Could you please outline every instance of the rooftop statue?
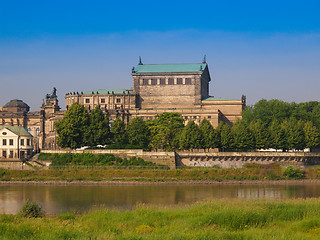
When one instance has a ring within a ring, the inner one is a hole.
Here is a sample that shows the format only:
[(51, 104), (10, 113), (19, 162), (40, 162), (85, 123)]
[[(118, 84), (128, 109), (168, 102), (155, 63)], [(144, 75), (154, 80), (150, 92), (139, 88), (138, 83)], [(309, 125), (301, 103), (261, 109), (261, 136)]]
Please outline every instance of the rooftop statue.
[(56, 91), (57, 93), (57, 91), (55, 87), (54, 86), (52, 94), (46, 94), (46, 100), (51, 99), (57, 99)]

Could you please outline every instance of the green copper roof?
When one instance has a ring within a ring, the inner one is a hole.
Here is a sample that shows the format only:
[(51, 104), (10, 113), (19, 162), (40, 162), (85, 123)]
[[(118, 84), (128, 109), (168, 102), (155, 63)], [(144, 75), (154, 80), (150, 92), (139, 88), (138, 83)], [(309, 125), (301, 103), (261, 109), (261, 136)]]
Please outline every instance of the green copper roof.
[(205, 99), (202, 99), (202, 101), (233, 101), (236, 99), (231, 99), (221, 98), (209, 97)]
[(26, 129), (21, 126), (0, 126), (0, 130), (4, 129), (5, 128), (9, 130), (19, 136), (32, 137), (32, 136)]
[(96, 94), (134, 94), (132, 89), (99, 89), (97, 90), (84, 92), (83, 94), (85, 95)]
[(137, 65), (134, 70), (134, 73), (168, 73), (172, 72), (176, 73), (183, 72), (199, 72), (200, 70), (204, 70), (207, 65), (206, 63), (196, 63), (192, 64), (149, 64)]

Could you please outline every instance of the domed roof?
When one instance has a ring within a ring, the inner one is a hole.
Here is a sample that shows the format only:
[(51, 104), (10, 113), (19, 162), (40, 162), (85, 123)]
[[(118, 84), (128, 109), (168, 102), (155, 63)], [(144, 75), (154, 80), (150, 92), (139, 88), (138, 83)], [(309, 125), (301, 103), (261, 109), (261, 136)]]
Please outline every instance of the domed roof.
[(12, 100), (5, 104), (3, 108), (25, 108), (28, 112), (30, 108), (26, 103), (25, 103), (21, 100), (16, 99)]

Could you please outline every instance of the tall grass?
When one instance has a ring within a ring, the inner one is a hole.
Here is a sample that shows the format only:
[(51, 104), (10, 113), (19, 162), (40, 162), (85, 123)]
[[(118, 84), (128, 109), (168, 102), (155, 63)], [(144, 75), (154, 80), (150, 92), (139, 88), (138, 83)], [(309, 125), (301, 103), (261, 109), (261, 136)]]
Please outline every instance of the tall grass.
[(20, 216), (0, 215), (0, 239), (175, 239), (267, 239), (319, 239), (320, 227), (320, 199), (300, 200), (285, 200), (280, 202), (220, 199), (177, 208), (163, 208), (148, 206), (139, 206), (133, 211), (98, 210), (83, 215), (63, 214), (61, 216), (38, 219), (27, 219)]

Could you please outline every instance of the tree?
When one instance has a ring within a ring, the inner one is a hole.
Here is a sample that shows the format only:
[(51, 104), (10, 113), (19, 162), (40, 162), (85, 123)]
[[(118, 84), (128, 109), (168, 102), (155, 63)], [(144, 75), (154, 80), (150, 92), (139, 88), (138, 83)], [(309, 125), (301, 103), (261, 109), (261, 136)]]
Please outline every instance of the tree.
[(167, 112), (162, 114), (156, 115), (156, 119), (151, 122), (153, 123), (149, 123), (151, 135), (152, 139), (150, 144), (152, 148), (159, 149), (164, 149), (168, 151), (170, 151), (175, 148), (175, 143), (174, 139), (176, 138), (176, 135), (180, 133), (184, 126), (183, 121), (184, 123), (184, 120), (179, 113), (167, 113)]
[(140, 148), (146, 149), (148, 147), (150, 139), (150, 132), (148, 127), (144, 121), (140, 118), (133, 118), (129, 123), (127, 127), (127, 131), (128, 141), (131, 145), (134, 145)]
[(284, 121), (282, 124), (277, 120), (273, 120), (271, 123), (269, 130), (270, 134), (270, 137), (271, 147), (275, 149), (281, 149), (286, 150), (287, 148), (287, 122)]
[(200, 124), (199, 127), (199, 128), (202, 133), (203, 137), (202, 148), (206, 149), (213, 148), (217, 147), (217, 145), (215, 141), (215, 136), (216, 134), (214, 129), (210, 122), (206, 119), (203, 119)]
[(265, 149), (269, 148), (270, 144), (270, 137), (268, 129), (265, 125), (261, 120), (262, 119), (258, 119), (253, 121), (252, 121), (249, 126), (249, 128), (253, 135), (255, 144), (255, 149)]
[(115, 144), (119, 145), (123, 145), (127, 144), (128, 141), (126, 133), (125, 125), (123, 121), (119, 118), (115, 118), (117, 119), (111, 124), (111, 130), (112, 138)]
[(66, 112), (62, 120), (58, 121), (54, 124), (56, 131), (58, 135), (57, 143), (60, 147), (64, 148), (68, 147), (72, 149), (78, 148), (84, 145), (85, 141), (84, 140), (84, 134), (89, 125), (89, 116), (88, 112), (84, 106), (74, 102)]
[(305, 143), (307, 148), (311, 148), (319, 146), (320, 142), (319, 141), (319, 132), (317, 128), (315, 127), (311, 121), (306, 121), (303, 128), (305, 136)]
[(195, 121), (189, 121), (182, 131), (180, 137), (180, 148), (183, 149), (198, 149), (202, 147), (203, 143), (203, 137), (202, 133), (199, 128), (194, 122)]
[(240, 120), (233, 125), (231, 131), (234, 141), (234, 148), (238, 150), (245, 151), (249, 150), (254, 149), (254, 139), (252, 134), (249, 129), (249, 128), (245, 122)]
[(292, 118), (289, 120), (288, 137), (288, 143), (289, 149), (294, 149), (301, 150), (305, 148), (306, 147), (305, 140), (305, 134), (303, 129), (304, 125), (304, 122), (300, 120), (298, 122), (296, 119)]
[(110, 131), (109, 123), (109, 119), (108, 117), (104, 117), (104, 115), (101, 109), (97, 106), (96, 107), (90, 114), (90, 124), (85, 133), (85, 141), (88, 146), (106, 145), (106, 144), (110, 143), (111, 134)]
[(221, 148), (225, 151), (233, 148), (234, 142), (233, 137), (231, 133), (231, 129), (229, 125), (222, 122), (220, 122), (217, 128), (217, 130), (220, 134), (220, 138), (221, 140), (220, 145), (221, 143)]

